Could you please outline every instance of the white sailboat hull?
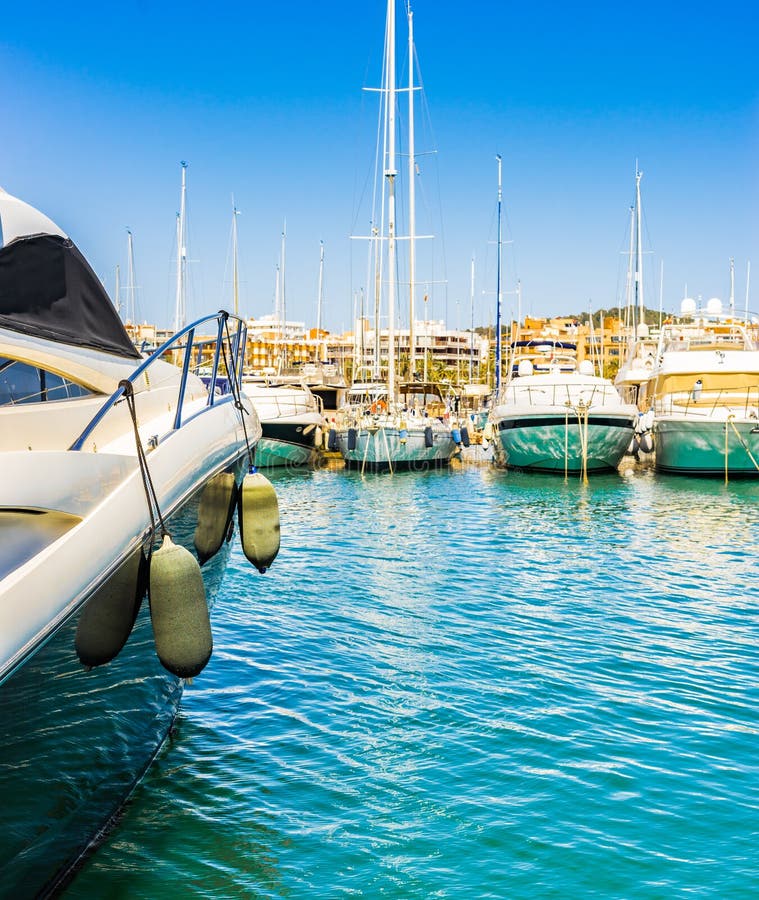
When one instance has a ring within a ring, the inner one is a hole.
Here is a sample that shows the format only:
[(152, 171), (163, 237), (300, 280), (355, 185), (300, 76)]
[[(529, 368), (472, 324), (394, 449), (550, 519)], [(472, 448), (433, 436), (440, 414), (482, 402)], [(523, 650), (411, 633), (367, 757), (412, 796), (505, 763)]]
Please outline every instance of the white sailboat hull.
[(423, 469), (447, 465), (458, 449), (449, 429), (441, 424), (401, 429), (396, 423), (379, 421), (375, 423), (337, 431), (337, 444), (339, 452), (348, 467), (369, 470)]

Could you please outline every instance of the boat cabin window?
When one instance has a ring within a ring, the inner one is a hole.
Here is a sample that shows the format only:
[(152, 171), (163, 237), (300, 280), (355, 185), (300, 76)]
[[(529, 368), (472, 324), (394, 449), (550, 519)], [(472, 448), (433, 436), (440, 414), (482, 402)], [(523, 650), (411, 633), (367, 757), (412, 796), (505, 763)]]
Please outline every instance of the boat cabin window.
[(380, 390), (351, 390), (349, 393), (349, 403), (361, 406), (368, 406), (378, 401), (387, 402), (387, 392)]
[(91, 395), (92, 392), (80, 385), (70, 381), (57, 374), (28, 363), (0, 357), (0, 406), (27, 403), (36, 403), (50, 401), (72, 399)]

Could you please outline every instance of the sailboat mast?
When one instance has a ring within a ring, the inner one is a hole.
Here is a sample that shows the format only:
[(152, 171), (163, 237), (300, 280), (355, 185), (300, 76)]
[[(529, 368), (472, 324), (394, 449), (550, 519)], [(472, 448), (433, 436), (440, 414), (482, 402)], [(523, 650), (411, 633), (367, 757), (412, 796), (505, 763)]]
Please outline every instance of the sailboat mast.
[(735, 305), (735, 294), (734, 289), (735, 285), (734, 272), (734, 259), (732, 256), (729, 261), (730, 265), (730, 293), (729, 302), (730, 316), (734, 315)]
[(319, 267), (318, 290), (317, 317), (317, 340), (319, 340), (321, 331), (323, 294), (323, 281), (324, 259), (324, 242), (320, 240), (320, 260)]
[(280, 312), (281, 310), (280, 324), (282, 339), (279, 366), (280, 372), (284, 364), (285, 368), (288, 364), (286, 332), (286, 291), (285, 268), (286, 246), (286, 219), (283, 224), (283, 229), (281, 237), (281, 258), (280, 287)]
[(748, 324), (749, 314), (750, 283), (750, 259), (747, 263), (746, 283), (745, 304), (745, 320)]
[(179, 331), (184, 327), (186, 318), (186, 192), (186, 178), (187, 162), (181, 161), (182, 174), (180, 204), (180, 211), (177, 218), (177, 261), (176, 284), (176, 296), (174, 326), (174, 331)]
[(633, 284), (634, 262), (635, 219), (635, 204), (630, 207), (630, 238), (627, 274), (626, 278), (625, 315), (625, 326), (633, 329), (635, 322), (633, 311)]
[(127, 227), (128, 243), (128, 284), (127, 288), (128, 292), (127, 311), (127, 318), (134, 323), (136, 320), (135, 279), (134, 253), (133, 238), (131, 230)]
[(497, 286), (496, 327), (495, 360), (495, 390), (498, 395), (501, 383), (501, 357), (502, 353), (501, 320), (502, 293), (501, 284), (502, 250), (502, 159), (500, 155), (496, 155), (498, 174), (497, 217)]
[(121, 311), (120, 294), (120, 268), (119, 264), (116, 264), (115, 273), (115, 287), (114, 304), (117, 312), (120, 316)]
[(375, 225), (372, 230), (375, 245), (374, 266), (374, 339), (373, 366), (373, 380), (379, 381), (381, 373), (381, 258), (382, 253), (378, 230)]
[(281, 372), (282, 332), (280, 324), (281, 320), (280, 293), (280, 265), (277, 263), (275, 277), (275, 362), (278, 372)]
[(473, 380), (473, 366), (474, 344), (474, 306), (475, 284), (475, 258), (473, 254), (471, 262), (470, 279), (470, 343), (469, 366), (469, 383), (471, 384)]
[(386, 110), (388, 126), (388, 146), (387, 167), (385, 172), (388, 188), (388, 386), (389, 400), (393, 402), (395, 391), (395, 337), (394, 333), (395, 291), (395, 265), (396, 245), (395, 226), (396, 206), (395, 202), (396, 160), (396, 125), (395, 116), (396, 94), (395, 22), (395, 0), (388, 0), (387, 45), (387, 65)]
[(639, 325), (644, 323), (643, 267), (642, 264), (643, 259), (642, 238), (642, 219), (640, 189), (640, 182), (643, 174), (638, 170), (636, 164), (636, 199), (635, 203), (636, 215), (636, 260), (635, 283), (635, 303), (637, 311)]
[(409, 1), (408, 10), (408, 41), (409, 63), (408, 108), (408, 135), (409, 148), (408, 159), (409, 201), (409, 280), (410, 284), (409, 307), (409, 378), (413, 381), (416, 364), (415, 309), (415, 277), (416, 259), (415, 236), (415, 172), (414, 89), (414, 55), (413, 32), (413, 15)]
[(237, 219), (239, 212), (234, 203), (234, 197), (232, 197), (233, 210), (232, 227), (233, 259), (233, 311), (235, 316), (239, 316), (239, 279), (238, 256), (238, 236)]

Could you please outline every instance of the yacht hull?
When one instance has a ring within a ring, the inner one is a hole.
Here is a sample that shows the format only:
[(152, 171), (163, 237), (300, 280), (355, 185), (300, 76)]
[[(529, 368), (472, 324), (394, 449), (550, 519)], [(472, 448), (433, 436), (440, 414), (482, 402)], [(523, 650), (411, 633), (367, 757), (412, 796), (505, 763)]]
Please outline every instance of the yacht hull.
[(712, 476), (725, 476), (726, 456), (725, 451), (727, 446), (727, 473), (729, 477), (759, 477), (759, 423), (756, 419), (699, 421), (657, 416), (654, 428), (655, 466), (658, 471), (667, 473)]
[[(168, 736), (182, 695), (183, 682), (163, 668), (156, 656), (147, 598), (143, 597), (141, 607), (127, 643), (113, 661), (87, 671), (75, 653), (75, 637), (85, 603), (94, 595), (93, 590), (66, 621), (0, 685), (0, 738), (3, 748), (0, 766), (0, 896), (39, 897), (56, 892), (75, 872), (77, 865), (102, 838)], [(198, 489), (168, 521), (173, 539), (194, 552), (193, 542), (202, 488)], [(226, 541), (218, 552), (201, 567), (209, 607), (213, 604), (226, 567), (230, 546)]]
[[(537, 471), (578, 473), (582, 471), (585, 422), (580, 423), (576, 417), (552, 414), (519, 414), (498, 416), (496, 411), (495, 421), (497, 432), (494, 448), (496, 463), (503, 467)], [(630, 444), (634, 431), (634, 418), (629, 415), (615, 415), (607, 413), (596, 415), (590, 413), (587, 423), (587, 472), (607, 471), (616, 469)]]
[[(338, 449), (347, 467), (372, 471), (425, 470), (430, 468), (447, 466), (458, 448), (448, 429), (432, 429), (431, 439), (424, 429), (408, 428), (404, 436), (396, 425), (379, 425), (342, 430), (337, 433)], [(355, 435), (355, 446), (350, 438), (349, 431)]]
[(314, 423), (294, 422), (290, 423), (272, 422), (262, 422), (262, 437), (256, 449), (256, 463), (258, 467), (301, 466), (315, 465), (318, 458), (317, 437), (321, 432)]

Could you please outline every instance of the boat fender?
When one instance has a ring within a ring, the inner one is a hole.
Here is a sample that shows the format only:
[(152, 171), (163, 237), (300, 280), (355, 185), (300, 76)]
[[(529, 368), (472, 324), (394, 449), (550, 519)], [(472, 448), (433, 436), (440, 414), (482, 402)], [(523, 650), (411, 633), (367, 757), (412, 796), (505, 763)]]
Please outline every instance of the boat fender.
[(637, 435), (634, 435), (629, 444), (627, 451), (627, 455), (637, 456), (640, 449), (640, 444)]
[(280, 519), (276, 492), (270, 481), (259, 472), (251, 472), (244, 477), (239, 497), (238, 516), (240, 535), (243, 551), (248, 560), (262, 573), (266, 571), (277, 556), (280, 546)]
[(207, 483), (202, 492), (198, 509), (198, 519), (194, 535), (194, 544), (201, 566), (216, 554), (221, 547), (227, 534), (234, 510), (237, 492), (234, 474), (226, 472), (218, 474)]
[(638, 439), (640, 451), (644, 453), (651, 453), (654, 449), (653, 438), (650, 432), (642, 433)]
[(89, 669), (108, 663), (117, 656), (129, 638), (147, 587), (147, 564), (141, 548), (127, 559), (107, 582), (100, 587), (84, 606), (77, 627), (75, 638), (75, 649), (80, 662)]
[(327, 449), (331, 452), (336, 452), (338, 448), (337, 432), (335, 428), (330, 428), (328, 433), (327, 440)]
[(483, 436), (486, 441), (492, 441), (493, 437), (493, 426), (491, 422), (487, 422), (483, 431)]
[(323, 446), (323, 432), (320, 426), (316, 426), (314, 433), (314, 447), (318, 449)]
[(453, 441), (458, 445), (462, 445), (462, 437), (460, 429), (454, 427), (451, 431), (451, 436)]
[(469, 433), (468, 428), (465, 426), (461, 428), (461, 439), (464, 447), (469, 447), (471, 442)]
[(163, 667), (176, 676), (187, 679), (194, 677), (201, 672), (211, 657), (213, 646), (209, 613), (203, 580), (198, 562), (188, 550), (177, 544), (166, 534), (160, 549), (153, 554), (150, 561), (149, 588), (150, 612), (156, 652)]
[(357, 445), (357, 430), (354, 428), (349, 428), (347, 434), (347, 446), (349, 451), (355, 450)]
[(425, 448), (431, 448), (434, 443), (433, 431), (431, 426), (426, 426), (424, 431)]
[(405, 420), (401, 420), (399, 424), (399, 441), (401, 445), (406, 445), (408, 438), (408, 431), (407, 424)]

